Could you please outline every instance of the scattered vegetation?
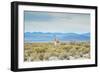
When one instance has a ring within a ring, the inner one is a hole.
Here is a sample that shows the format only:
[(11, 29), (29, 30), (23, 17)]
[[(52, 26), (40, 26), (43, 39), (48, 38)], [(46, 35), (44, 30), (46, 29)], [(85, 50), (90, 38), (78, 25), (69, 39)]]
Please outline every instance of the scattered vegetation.
[(56, 46), (55, 47), (53, 43), (24, 43), (24, 61), (45, 61), (48, 60), (46, 61), (53, 60), (65, 60), (80, 59), (89, 59), (90, 57), (90, 43), (88, 42), (64, 42), (60, 43), (60, 44)]

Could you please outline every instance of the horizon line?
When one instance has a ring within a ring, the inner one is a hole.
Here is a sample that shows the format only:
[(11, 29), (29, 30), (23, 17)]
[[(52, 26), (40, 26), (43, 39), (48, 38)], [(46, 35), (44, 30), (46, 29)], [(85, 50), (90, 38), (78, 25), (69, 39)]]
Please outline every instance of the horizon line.
[[(76, 32), (35, 32), (36, 33), (71, 33), (80, 34), (91, 33), (89, 32), (84, 32), (80, 33)], [(28, 32), (23, 32), (26, 33), (35, 33), (33, 32), (32, 32), (26, 31)]]

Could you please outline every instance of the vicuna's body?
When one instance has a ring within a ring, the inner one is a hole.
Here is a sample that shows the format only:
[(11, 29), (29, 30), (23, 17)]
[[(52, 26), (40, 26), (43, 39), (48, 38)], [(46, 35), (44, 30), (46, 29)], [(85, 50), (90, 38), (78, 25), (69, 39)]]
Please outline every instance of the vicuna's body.
[(60, 43), (60, 41), (55, 37), (54, 41), (54, 45), (55, 47), (59, 45)]

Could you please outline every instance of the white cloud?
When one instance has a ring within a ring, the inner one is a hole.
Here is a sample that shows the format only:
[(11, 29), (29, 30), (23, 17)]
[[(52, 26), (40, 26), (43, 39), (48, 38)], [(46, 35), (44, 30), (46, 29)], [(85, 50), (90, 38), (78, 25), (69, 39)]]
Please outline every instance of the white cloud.
[(42, 21), (44, 22), (40, 21), (36, 22), (37, 21), (29, 21), (31, 22), (26, 21), (25, 24), (25, 32), (67, 32), (65, 33), (72, 32), (79, 33), (90, 32), (90, 15), (88, 14), (79, 14), (65, 13), (46, 13), (50, 16), (52, 16), (53, 20), (51, 21), (52, 20), (48, 21)]

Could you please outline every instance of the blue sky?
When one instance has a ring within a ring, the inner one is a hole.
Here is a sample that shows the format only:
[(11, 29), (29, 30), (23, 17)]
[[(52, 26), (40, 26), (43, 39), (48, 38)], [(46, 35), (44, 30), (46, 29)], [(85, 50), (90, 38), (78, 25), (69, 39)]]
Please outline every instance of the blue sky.
[(55, 32), (70, 33), (83, 33), (90, 32), (90, 14), (86, 14), (74, 13), (63, 13), (47, 12), (40, 12), (28, 11), (24, 11), (24, 18), (25, 32)]

